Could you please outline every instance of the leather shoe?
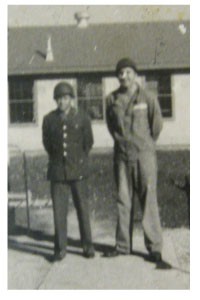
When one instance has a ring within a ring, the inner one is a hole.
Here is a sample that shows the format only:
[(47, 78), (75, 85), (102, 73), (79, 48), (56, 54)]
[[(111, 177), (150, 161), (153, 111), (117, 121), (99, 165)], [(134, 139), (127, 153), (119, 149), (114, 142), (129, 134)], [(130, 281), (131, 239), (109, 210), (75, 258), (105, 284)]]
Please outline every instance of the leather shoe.
[(169, 264), (169, 263), (162, 260), (158, 262), (157, 261), (156, 268), (156, 269), (165, 270), (173, 269), (172, 268), (171, 264)]
[(85, 250), (84, 249), (83, 256), (86, 258), (94, 258), (95, 256), (95, 252), (93, 248)]
[(160, 252), (151, 252), (149, 256), (149, 260), (148, 258), (149, 261), (157, 263), (162, 261), (162, 257)]
[(161, 269), (163, 270), (172, 269), (171, 263), (170, 265), (168, 262), (166, 262), (163, 260), (160, 252), (152, 252), (150, 255), (149, 260), (156, 263), (156, 269)]
[(120, 250), (115, 249), (111, 251), (104, 252), (103, 256), (106, 257), (110, 258), (115, 257), (121, 255), (127, 255), (128, 253), (118, 251)]
[(64, 260), (64, 258), (66, 255), (66, 251), (65, 250), (61, 250), (63, 251), (55, 252), (54, 257), (54, 261), (61, 261), (63, 258)]

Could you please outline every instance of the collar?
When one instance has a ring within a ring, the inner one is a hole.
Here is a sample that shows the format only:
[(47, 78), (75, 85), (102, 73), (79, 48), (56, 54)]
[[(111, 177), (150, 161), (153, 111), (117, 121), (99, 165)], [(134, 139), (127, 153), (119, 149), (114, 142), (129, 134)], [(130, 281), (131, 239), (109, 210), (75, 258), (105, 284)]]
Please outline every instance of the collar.
[(76, 114), (76, 109), (73, 107), (72, 106), (66, 115), (66, 113), (62, 111), (61, 111), (58, 107), (56, 111), (58, 115), (61, 119), (63, 121), (64, 121), (68, 120)]
[(132, 90), (133, 89), (128, 90), (120, 86), (118, 92), (119, 90), (119, 93), (124, 95), (128, 97), (130, 99), (131, 99), (132, 102), (136, 102), (137, 100), (137, 98), (140, 92), (140, 87), (138, 83), (136, 83), (136, 89)]

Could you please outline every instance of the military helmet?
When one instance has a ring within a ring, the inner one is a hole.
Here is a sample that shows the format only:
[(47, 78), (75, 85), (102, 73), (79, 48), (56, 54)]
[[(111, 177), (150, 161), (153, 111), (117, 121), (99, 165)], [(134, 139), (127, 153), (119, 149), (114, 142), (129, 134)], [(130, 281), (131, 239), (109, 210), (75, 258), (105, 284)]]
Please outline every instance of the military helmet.
[(68, 83), (63, 81), (63, 82), (58, 83), (55, 87), (54, 90), (54, 99), (58, 99), (60, 97), (66, 95), (70, 95), (73, 99), (74, 97), (74, 91), (72, 86)]

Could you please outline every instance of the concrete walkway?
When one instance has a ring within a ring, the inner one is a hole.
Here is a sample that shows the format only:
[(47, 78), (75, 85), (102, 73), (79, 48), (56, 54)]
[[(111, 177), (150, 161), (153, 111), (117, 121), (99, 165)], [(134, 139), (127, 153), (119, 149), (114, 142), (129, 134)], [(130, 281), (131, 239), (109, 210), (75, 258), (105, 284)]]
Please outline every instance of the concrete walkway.
[[(110, 290), (119, 289), (169, 289), (189, 289), (190, 283), (189, 262), (182, 264), (180, 258), (180, 254), (177, 247), (173, 244), (178, 240), (177, 235), (182, 242), (186, 236), (189, 237), (189, 230), (185, 229), (181, 229), (176, 232), (172, 229), (164, 230), (163, 234), (164, 238), (163, 258), (174, 267), (170, 270), (162, 270), (156, 269), (154, 264), (146, 260), (147, 253), (144, 246), (143, 237), (143, 233), (141, 229), (135, 229), (133, 242), (134, 246), (134, 255), (111, 258), (102, 257), (103, 250), (110, 246), (114, 245), (113, 229), (105, 222), (100, 222), (93, 224), (93, 233), (96, 251), (96, 255), (94, 259), (87, 259), (82, 256), (82, 250), (80, 246), (76, 218), (72, 215), (69, 219), (69, 232), (72, 233), (69, 240), (68, 253), (64, 260), (60, 262), (52, 263), (51, 259), (53, 252), (53, 247), (52, 232), (42, 235), (37, 235), (27, 236), (24, 232), (9, 236), (8, 265), (8, 289), (39, 289), (43, 290), (50, 289), (65, 290), (76, 289), (112, 289)], [(188, 249), (185, 249), (189, 258), (189, 239), (186, 243)]]

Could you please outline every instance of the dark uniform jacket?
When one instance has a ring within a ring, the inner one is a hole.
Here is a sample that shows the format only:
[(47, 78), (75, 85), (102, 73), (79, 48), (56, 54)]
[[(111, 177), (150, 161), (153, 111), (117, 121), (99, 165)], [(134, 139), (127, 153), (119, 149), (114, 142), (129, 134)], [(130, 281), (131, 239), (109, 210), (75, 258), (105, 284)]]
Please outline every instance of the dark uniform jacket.
[(78, 180), (88, 176), (88, 154), (93, 144), (93, 137), (90, 119), (84, 112), (78, 111), (73, 108), (71, 108), (70, 112), (66, 115), (58, 109), (51, 112), (44, 117), (42, 130), (43, 132), (43, 144), (49, 156), (49, 163), (48, 167), (47, 178), (52, 181), (61, 181)]
[(130, 97), (120, 88), (110, 94), (107, 99), (106, 117), (108, 128), (115, 142), (114, 147), (116, 159), (122, 158), (123, 160), (130, 161), (135, 161), (140, 153), (146, 151), (151, 152), (149, 153), (155, 152), (155, 145), (154, 141), (156, 141), (162, 128), (162, 117), (160, 107), (157, 99), (150, 96), (145, 90), (138, 86), (138, 89), (136, 93)]

